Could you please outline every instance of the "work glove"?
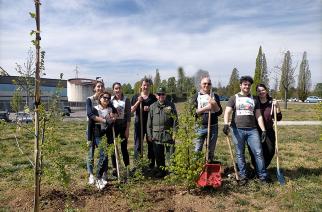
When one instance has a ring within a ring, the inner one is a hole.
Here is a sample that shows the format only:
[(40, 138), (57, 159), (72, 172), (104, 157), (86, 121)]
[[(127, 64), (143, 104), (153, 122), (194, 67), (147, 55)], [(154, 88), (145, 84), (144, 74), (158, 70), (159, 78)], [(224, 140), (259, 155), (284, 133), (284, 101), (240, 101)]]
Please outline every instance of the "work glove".
[(264, 143), (266, 139), (266, 131), (262, 131), (261, 139), (261, 143)]
[(229, 125), (227, 124), (225, 124), (223, 130), (224, 134), (228, 135), (230, 130), (229, 127)]

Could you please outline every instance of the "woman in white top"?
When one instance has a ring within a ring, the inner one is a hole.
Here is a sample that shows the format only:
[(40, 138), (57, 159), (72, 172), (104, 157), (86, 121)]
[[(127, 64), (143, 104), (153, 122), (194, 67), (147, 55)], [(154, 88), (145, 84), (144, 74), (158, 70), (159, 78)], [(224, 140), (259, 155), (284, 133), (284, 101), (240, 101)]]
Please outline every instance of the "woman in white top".
[[(121, 148), (123, 159), (124, 164), (127, 168), (129, 165), (129, 155), (127, 147), (131, 117), (131, 104), (129, 98), (123, 95), (122, 88), (121, 84), (119, 82), (115, 82), (112, 86), (114, 94), (114, 96), (112, 96), (112, 101), (113, 107), (117, 110), (117, 114), (116, 119), (114, 126), (115, 132), (115, 136), (117, 137), (119, 136), (121, 140)], [(116, 168), (115, 157), (112, 157), (113, 168), (113, 175), (117, 176), (116, 175)]]

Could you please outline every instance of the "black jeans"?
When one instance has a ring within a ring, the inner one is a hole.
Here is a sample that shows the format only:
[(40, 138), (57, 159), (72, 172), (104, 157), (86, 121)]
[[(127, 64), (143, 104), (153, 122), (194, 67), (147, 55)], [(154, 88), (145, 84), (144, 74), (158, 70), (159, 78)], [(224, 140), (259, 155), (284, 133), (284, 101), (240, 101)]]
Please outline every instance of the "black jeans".
[[(275, 152), (275, 143), (276, 139), (275, 136), (275, 132), (273, 128), (269, 129), (267, 129), (266, 134), (266, 139), (264, 143), (262, 143), (263, 154), (266, 168), (270, 165), (272, 159), (273, 159)], [(255, 158), (248, 144), (248, 149), (250, 154), (253, 167), (256, 168), (256, 165)], [(262, 134), (261, 130), (258, 130), (260, 135)]]
[(157, 168), (164, 167), (165, 167), (165, 151), (166, 149), (167, 159), (168, 160), (170, 160), (170, 156), (173, 154), (174, 150), (174, 144), (164, 144), (153, 142), (153, 145), (154, 151), (157, 167)]
[[(121, 140), (121, 150), (123, 158), (124, 165), (127, 166), (128, 166), (130, 162), (129, 159), (129, 155), (127, 147), (128, 140), (125, 138), (126, 124), (126, 123), (124, 124), (115, 124), (114, 128), (115, 132), (115, 137), (117, 138), (119, 136)], [(112, 154), (112, 160), (113, 168), (116, 168), (116, 163), (115, 154)]]
[[(141, 146), (140, 141), (141, 133), (140, 128), (140, 124), (139, 122), (135, 122), (134, 127), (134, 140), (135, 144), (134, 151), (134, 156), (136, 160), (137, 160), (141, 152)], [(147, 141), (148, 149), (148, 158), (150, 162), (149, 167), (152, 168), (155, 166), (155, 157), (154, 153), (153, 144), (152, 142)], [(146, 126), (147, 123), (143, 123), (143, 131), (142, 140), (144, 140), (144, 136), (147, 137), (147, 133)]]

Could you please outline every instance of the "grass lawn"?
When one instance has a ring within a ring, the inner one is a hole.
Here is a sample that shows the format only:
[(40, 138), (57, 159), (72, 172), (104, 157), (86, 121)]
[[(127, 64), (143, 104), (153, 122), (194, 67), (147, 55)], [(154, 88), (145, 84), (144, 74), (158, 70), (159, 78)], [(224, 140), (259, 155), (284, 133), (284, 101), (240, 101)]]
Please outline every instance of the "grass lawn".
[[(90, 211), (100, 209), (110, 211), (212, 211), (216, 210), (249, 211), (259, 210), (274, 211), (280, 210), (289, 211), (322, 211), (322, 205), (322, 144), (319, 138), (321, 126), (283, 126), (279, 128), (281, 167), (284, 171), (287, 183), (284, 187), (280, 186), (275, 178), (276, 165), (274, 160), (268, 169), (275, 183), (269, 186), (261, 184), (255, 180), (251, 181), (247, 187), (240, 187), (232, 180), (223, 175), (223, 186), (217, 190), (206, 190), (194, 189), (188, 192), (180, 185), (172, 185), (163, 180), (147, 178), (143, 180), (133, 180), (126, 184), (120, 185), (115, 181), (109, 181), (107, 189), (98, 192), (95, 187), (87, 186), (86, 162), (86, 149), (84, 137), (85, 123), (81, 122), (63, 122), (60, 126), (58, 132), (59, 136), (58, 143), (61, 149), (60, 153), (67, 162), (66, 168), (71, 174), (71, 180), (69, 186), (63, 187), (59, 180), (48, 177), (45, 172), (42, 179), (41, 206), (42, 210), (71, 210), (76, 209)], [(3, 131), (0, 141), (0, 151), (1, 155), (0, 162), (0, 211), (12, 211), (31, 210), (33, 199), (33, 170), (25, 155), (21, 154), (17, 148), (14, 136), (15, 126), (10, 123)], [(231, 167), (228, 149), (220, 127), (215, 159), (222, 161), (224, 167)], [(32, 158), (33, 152), (33, 136), (23, 130), (20, 139), (20, 144), (26, 155)], [(133, 129), (131, 129), (129, 145), (131, 160), (133, 157)], [(48, 165), (49, 161), (45, 158), (44, 165)]]

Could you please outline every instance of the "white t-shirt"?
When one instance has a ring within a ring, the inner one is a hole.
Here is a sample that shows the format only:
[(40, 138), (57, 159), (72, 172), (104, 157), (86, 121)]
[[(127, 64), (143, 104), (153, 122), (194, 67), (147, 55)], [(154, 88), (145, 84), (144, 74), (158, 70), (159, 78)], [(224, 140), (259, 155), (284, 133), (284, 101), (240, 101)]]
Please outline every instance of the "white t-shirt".
[[(96, 110), (97, 109), (99, 116), (99, 117), (104, 118), (110, 119), (109, 118), (109, 116), (108, 116), (111, 112), (112, 114), (112, 108), (109, 107), (105, 108), (104, 108), (100, 105), (95, 106)], [(105, 126), (105, 123), (100, 123), (102, 128), (106, 127)]]
[(112, 95), (112, 102), (114, 107), (117, 111), (118, 115), (117, 115), (116, 119), (124, 119), (125, 107), (125, 103), (126, 99), (125, 95), (122, 99), (116, 100), (114, 95), (113, 97)]

